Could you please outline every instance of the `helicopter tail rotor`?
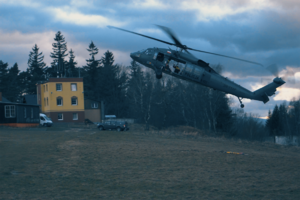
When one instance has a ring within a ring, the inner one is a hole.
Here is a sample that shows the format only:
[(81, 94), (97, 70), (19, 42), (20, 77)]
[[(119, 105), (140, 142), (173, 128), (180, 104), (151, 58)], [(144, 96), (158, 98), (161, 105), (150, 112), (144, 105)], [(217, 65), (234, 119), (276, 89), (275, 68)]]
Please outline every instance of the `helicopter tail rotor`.
[[(290, 84), (295, 84), (296, 82), (295, 74), (298, 72), (293, 68), (291, 67), (287, 67), (283, 70), (281, 72), (276, 64), (273, 64), (271, 65), (267, 67), (266, 66), (266, 70), (273, 74), (275, 77), (279, 78), (279, 74), (283, 74), (282, 75), (280, 78), (284, 81)], [(284, 73), (281, 73), (282, 72)]]

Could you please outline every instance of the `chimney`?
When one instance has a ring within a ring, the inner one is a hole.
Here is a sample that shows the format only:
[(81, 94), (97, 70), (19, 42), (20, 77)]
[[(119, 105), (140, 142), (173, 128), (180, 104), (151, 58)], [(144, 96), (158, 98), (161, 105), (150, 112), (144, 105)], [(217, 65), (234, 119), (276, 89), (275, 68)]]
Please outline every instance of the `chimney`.
[(2, 100), (2, 92), (0, 92), (0, 103)]

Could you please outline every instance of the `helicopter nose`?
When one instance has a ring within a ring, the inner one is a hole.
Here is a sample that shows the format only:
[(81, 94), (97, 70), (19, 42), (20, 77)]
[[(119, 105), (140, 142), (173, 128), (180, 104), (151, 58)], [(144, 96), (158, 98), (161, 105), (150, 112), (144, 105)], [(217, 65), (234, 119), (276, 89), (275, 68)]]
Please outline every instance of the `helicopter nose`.
[(133, 58), (134, 57), (134, 53), (130, 53), (130, 57)]
[(140, 53), (138, 52), (134, 52), (130, 54), (130, 56), (132, 59), (136, 59), (136, 58), (140, 57)]

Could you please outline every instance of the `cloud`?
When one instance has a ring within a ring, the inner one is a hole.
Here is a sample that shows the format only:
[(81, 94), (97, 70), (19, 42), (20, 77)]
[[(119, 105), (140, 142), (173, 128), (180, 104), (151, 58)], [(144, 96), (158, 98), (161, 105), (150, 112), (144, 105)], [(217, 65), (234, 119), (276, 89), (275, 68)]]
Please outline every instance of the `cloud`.
[(170, 7), (166, 6), (168, 5), (162, 2), (164, 1), (154, 0), (144, 0), (146, 1), (136, 0), (138, 1), (133, 1), (131, 5), (129, 3), (128, 5), (135, 7), (133, 8), (142, 9), (166, 9)]
[(290, 101), (291, 99), (300, 97), (300, 89), (292, 88), (278, 88), (279, 93), (274, 97), (274, 100), (283, 100)]
[[(52, 42), (56, 32), (51, 31), (39, 33), (22, 33), (18, 31), (10, 32), (5, 32), (0, 30), (0, 56), (0, 60), (3, 60), (5, 62), (10, 62), (11, 66), (14, 62), (18, 62), (20, 70), (25, 70), (27, 67), (27, 62), (29, 53), (34, 45), (37, 44), (40, 52), (42, 52), (45, 57), (44, 61), (48, 64), (50, 63), (50, 57), (49, 57), (52, 46)], [(10, 60), (5, 59), (8, 51), (10, 55), (13, 55)]]
[(56, 21), (59, 22), (68, 23), (83, 26), (95, 26), (101, 28), (105, 27), (109, 25), (118, 26), (122, 26), (126, 24), (125, 22), (119, 22), (113, 19), (110, 19), (106, 17), (99, 15), (87, 15), (80, 13), (80, 12), (69, 9), (55, 8), (50, 8), (51, 12), (54, 14), (55, 18)]
[(249, 12), (256, 10), (259, 10), (270, 9), (270, 7), (273, 7), (271, 3), (270, 2), (266, 0), (256, 1), (221, 1), (219, 0), (211, 1), (205, 0), (207, 1), (182, 1), (180, 6), (179, 7), (180, 9), (185, 10), (192, 10), (197, 11), (197, 20), (200, 21), (219, 20), (228, 16), (234, 15), (242, 13)]

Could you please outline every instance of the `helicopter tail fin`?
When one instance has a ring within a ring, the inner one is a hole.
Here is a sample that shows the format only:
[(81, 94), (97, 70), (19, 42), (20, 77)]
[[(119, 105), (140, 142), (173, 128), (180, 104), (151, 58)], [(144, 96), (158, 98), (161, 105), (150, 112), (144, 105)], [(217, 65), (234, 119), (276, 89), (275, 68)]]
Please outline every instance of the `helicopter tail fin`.
[(255, 100), (264, 101), (262, 102), (267, 103), (269, 100), (269, 96), (271, 96), (275, 94), (276, 90), (276, 88), (284, 84), (285, 83), (282, 79), (277, 77), (278, 78), (274, 78), (272, 83), (269, 84), (253, 92), (254, 98)]

